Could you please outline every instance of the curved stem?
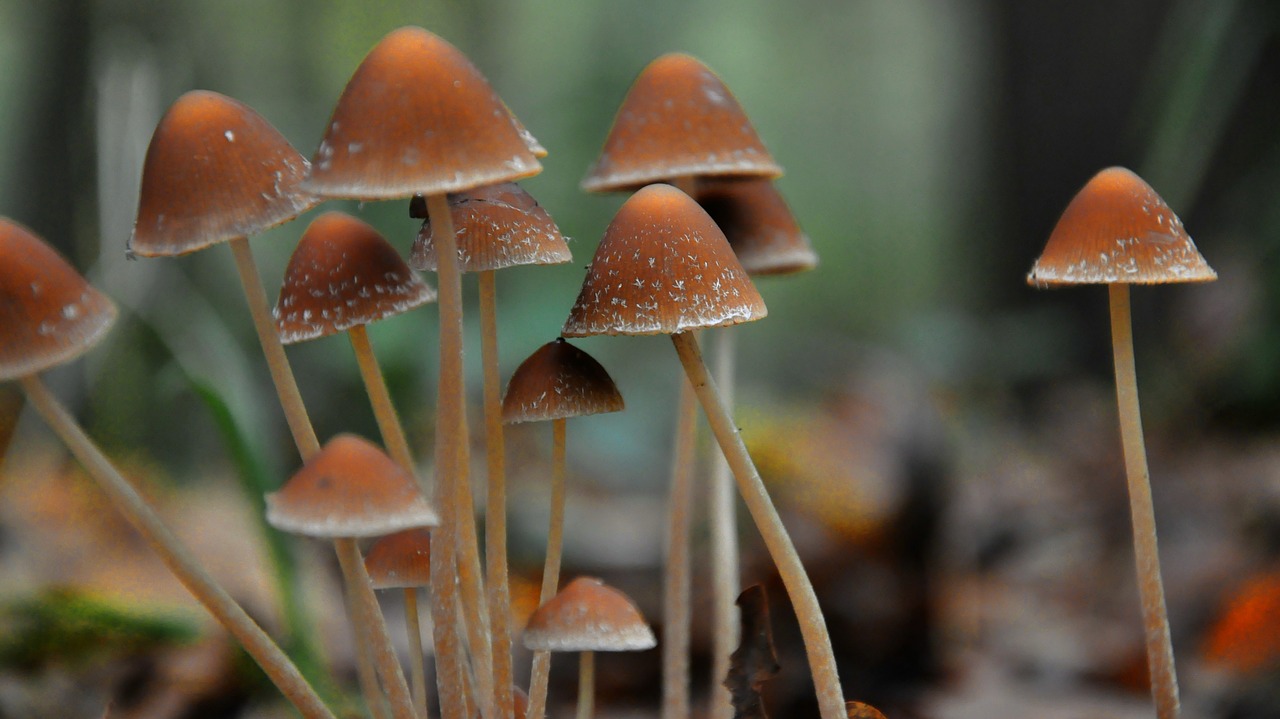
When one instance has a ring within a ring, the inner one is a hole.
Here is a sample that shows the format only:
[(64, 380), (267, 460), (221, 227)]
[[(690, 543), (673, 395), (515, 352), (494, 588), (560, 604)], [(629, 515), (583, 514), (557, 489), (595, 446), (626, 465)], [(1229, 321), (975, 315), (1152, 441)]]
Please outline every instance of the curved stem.
[(75, 421), (34, 374), (20, 379), (20, 383), (33, 406), (68, 447), (88, 473), (157, 553), (176, 577), (239, 642), (290, 702), (308, 719), (333, 719), (333, 715), (283, 652), (206, 571), (168, 529), (152, 509), (83, 432)]
[(1134, 357), (1128, 284), (1110, 284), (1109, 294), (1118, 406), (1134, 535), (1135, 555), (1153, 697), (1159, 719), (1176, 719), (1179, 714), (1178, 688), (1159, 562), (1154, 511), (1140, 414)]
[(416, 587), (405, 587), (404, 592), (404, 608), (409, 647), (409, 655), (412, 677), (412, 696), (419, 719), (427, 719), (427, 705), (424, 654), (419, 616), (417, 591)]
[[(549, 531), (547, 551), (543, 573), (539, 602), (540, 607), (557, 593), (563, 546), (566, 474), (566, 449), (567, 419), (557, 419), (552, 421), (553, 429), (553, 460)], [(534, 652), (529, 689), (529, 699), (526, 719), (542, 719), (545, 713), (550, 663), (550, 651), (538, 650)]]
[(576, 719), (590, 719), (593, 713), (594, 705), (594, 652), (590, 651), (580, 652), (579, 693)]
[(733, 471), (739, 490), (777, 568), (795, 610), (808, 656), (822, 719), (846, 719), (844, 703), (829, 635), (815, 592), (796, 551), (727, 409), (721, 400), (704, 363), (696, 340), (690, 332), (672, 335), (672, 340), (690, 382), (699, 399), (713, 433)]
[[(712, 469), (709, 482), (709, 520), (711, 527), (711, 566), (713, 597), (713, 659), (710, 694), (711, 719), (732, 719), (733, 713), (729, 692), (723, 682), (729, 671), (730, 656), (738, 645), (740, 628), (736, 598), (740, 592), (739, 557), (736, 528), (735, 503), (732, 473), (722, 452), (714, 452), (712, 459)], [(735, 345), (733, 331), (723, 328), (713, 332), (716, 340), (714, 363), (715, 377), (727, 409), (733, 411), (735, 377)]]
[(412, 701), (403, 671), (395, 654), (390, 637), (375, 596), (356, 540), (351, 538), (335, 538), (333, 542), (339, 561), (340, 567), (348, 582), (349, 600), (354, 608), (358, 627), (367, 627), (372, 633), (366, 636), (372, 651), (375, 666), (389, 697), (393, 716), (397, 719), (415, 719)]
[(393, 460), (411, 474), (415, 474), (414, 462), (403, 427), (390, 396), (386, 383), (375, 354), (365, 325), (357, 325), (348, 329), (348, 337), (354, 351), (365, 388), (370, 400), (383, 442)]
[(489, 623), (492, 633), (493, 678), (497, 716), (505, 719), (512, 716), (514, 709), (511, 648), (509, 579), (508, 574), (505, 473), (505, 441), (501, 407), (501, 381), (499, 367), (496, 309), (496, 284), (494, 271), (479, 272), (479, 290), (482, 340), (481, 347), (484, 376), (484, 405), (487, 465), (486, 562), (489, 610)]
[(668, 513), (665, 580), (663, 598), (664, 619), (662, 649), (663, 675), (663, 690), (662, 719), (687, 719), (689, 712), (689, 664), (691, 605), (690, 590), (690, 530), (693, 478), (695, 467), (697, 399), (687, 380), (679, 381), (679, 394)]

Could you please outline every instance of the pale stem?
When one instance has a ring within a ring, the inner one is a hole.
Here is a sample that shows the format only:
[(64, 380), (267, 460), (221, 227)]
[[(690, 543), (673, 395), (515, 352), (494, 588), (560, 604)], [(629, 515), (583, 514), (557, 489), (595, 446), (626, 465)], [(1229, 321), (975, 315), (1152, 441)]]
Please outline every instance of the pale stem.
[(1155, 518), (1140, 413), (1134, 356), (1128, 284), (1109, 284), (1110, 310), (1118, 407), (1134, 536), (1135, 556), (1153, 698), (1156, 705), (1158, 719), (1176, 719), (1180, 711), (1176, 673), (1159, 563)]
[[(539, 607), (550, 600), (557, 592), (562, 555), (565, 505), (567, 419), (554, 419), (553, 423), (552, 480), (550, 506), (550, 521), (545, 562), (539, 600)], [(536, 650), (534, 654), (528, 695), (529, 699), (526, 719), (540, 719), (544, 716), (547, 696), (551, 653), (546, 650)]]
[[(479, 552), (475, 514), (470, 487), (468, 463), (460, 467), (460, 480), (455, 499), (458, 527), (458, 572), (462, 601), (464, 623), (479, 695), (476, 701), (485, 717), (490, 717), (494, 699), (493, 661), (488, 620), (487, 600), (485, 596)], [(469, 427), (464, 426), (459, 429), (464, 443), (469, 445)]]
[(412, 697), (419, 719), (427, 719), (427, 705), (424, 652), (421, 634), (417, 590), (414, 586), (404, 588), (404, 609), (409, 646), (409, 655), (412, 677)]
[(415, 719), (412, 701), (404, 674), (395, 653), (389, 632), (385, 624), (359, 549), (354, 538), (334, 538), (333, 543), (339, 560), (339, 564), (347, 583), (350, 602), (354, 608), (358, 627), (368, 627), (370, 631), (366, 636), (372, 651), (375, 666), (389, 697), (393, 716), (397, 719)]
[[(739, 557), (736, 526), (736, 512), (732, 473), (722, 453), (713, 452), (709, 486), (709, 510), (713, 604), (713, 660), (710, 693), (712, 719), (732, 719), (733, 713), (729, 690), (722, 684), (728, 673), (731, 655), (739, 643), (740, 628), (736, 598), (740, 592)], [(735, 377), (735, 345), (733, 332), (724, 328), (713, 332), (716, 341), (713, 358), (716, 381), (727, 409), (733, 412)]]
[(721, 400), (704, 363), (696, 340), (689, 331), (672, 335), (672, 340), (689, 380), (697, 395), (713, 433), (733, 472), (740, 493), (778, 570), (796, 613), (808, 657), (822, 719), (846, 719), (845, 708), (829, 634), (813, 587), (727, 408)]
[[(385, 696), (380, 687), (374, 665), (371, 639), (363, 632), (354, 628), (360, 626), (356, 618), (355, 608), (349, 602), (347, 606), (348, 622), (353, 628), (352, 634), (356, 663), (358, 683), (367, 705), (374, 719), (390, 719), (389, 710), (384, 700)], [(346, 593), (350, 594), (349, 584), (344, 576), (343, 585)]]
[(479, 272), (479, 290), (482, 340), (481, 347), (484, 375), (484, 402), (487, 466), (486, 562), (490, 628), (492, 632), (493, 677), (497, 716), (506, 719), (514, 712), (511, 646), (509, 576), (507, 549), (504, 428), (502, 417), (496, 308), (496, 284), (494, 271)]
[(390, 457), (411, 475), (415, 474), (414, 460), (403, 427), (390, 396), (384, 377), (375, 354), (365, 325), (356, 325), (346, 331), (355, 354), (363, 382), (371, 403), (379, 430)]
[(446, 194), (427, 197), (428, 208), (438, 260), (438, 303), (440, 323), (440, 368), (437, 397), (435, 505), (440, 511), (441, 524), (433, 530), (430, 553), (433, 625), (438, 689), (442, 719), (472, 719), (464, 710), (464, 662), (461, 639), (457, 632), (459, 619), (457, 599), (457, 511), (450, 511), (456, 504), (457, 485), (461, 482), (466, 453), (461, 430), (465, 424), (464, 394), (465, 390), (462, 356), (463, 327), (461, 282), (456, 262), (456, 240)]
[(590, 719), (593, 713), (594, 707), (594, 652), (590, 651), (580, 652), (579, 693), (576, 719)]
[(663, 692), (662, 719), (687, 719), (689, 712), (689, 660), (691, 605), (690, 590), (690, 529), (693, 480), (696, 457), (696, 435), (697, 399), (687, 380), (680, 379), (669, 501), (666, 546), (666, 563), (663, 602), (664, 619), (662, 649), (663, 675)]
[(284, 653), (207, 572), (169, 530), (152, 509), (83, 432), (72, 417), (51, 394), (35, 374), (20, 378), (21, 385), (32, 404), (104, 492), (157, 553), (175, 576), (241, 644), (288, 700), (308, 719), (333, 719), (333, 715)]

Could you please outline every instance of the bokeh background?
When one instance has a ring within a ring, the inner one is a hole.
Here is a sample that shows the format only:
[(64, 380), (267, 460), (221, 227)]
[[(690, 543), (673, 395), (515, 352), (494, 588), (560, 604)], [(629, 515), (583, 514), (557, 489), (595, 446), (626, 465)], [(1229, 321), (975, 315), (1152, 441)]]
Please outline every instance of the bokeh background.
[[(174, 260), (126, 260), (146, 142), (164, 109), (187, 89), (211, 89), (247, 102), (310, 156), (348, 76), (371, 46), (394, 27), (418, 23), (450, 40), (473, 60), (549, 153), (543, 174), (523, 183), (572, 239), (574, 263), (501, 272), (499, 306), (503, 375), (559, 331), (599, 237), (623, 198), (585, 195), (578, 188), (633, 77), (655, 56), (678, 49), (703, 59), (733, 90), (786, 175), (777, 182), (822, 260), (815, 272), (760, 281), (771, 317), (738, 330), (741, 424), (812, 567), (833, 626), (850, 697), (881, 703), (899, 716), (1138, 716), (1144, 711), (1137, 612), (1112, 393), (1104, 291), (1033, 291), (1022, 279), (1070, 197), (1098, 169), (1121, 164), (1139, 172), (1174, 208), (1221, 279), (1211, 285), (1134, 291), (1138, 360), (1174, 637), (1190, 707), (1209, 716), (1280, 716), (1280, 599), (1263, 612), (1271, 643), (1251, 665), (1209, 640), (1238, 589), (1272, 576), (1280, 562), (1280, 8), (1269, 0), (1000, 1), (846, 0), (458, 1), (454, 2), (0, 0), (0, 211), (44, 235), (126, 310), (110, 338), (83, 361), (49, 376), (97, 440), (180, 508), (213, 495), (238, 521), (230, 573), (259, 552), (224, 434), (194, 386), (215, 388), (272, 485), (297, 467), (227, 252), (214, 251)], [(573, 424), (568, 571), (606, 574), (655, 614), (677, 361), (664, 338), (582, 340), (617, 380), (629, 411)], [(154, 600), (135, 585), (85, 582), (66, 555), (30, 538), (69, 509), (28, 486), (67, 465), (11, 387), (0, 387), (0, 444), (10, 455), (0, 482), (0, 601), (14, 607), (66, 585), (135, 603)], [(430, 308), (380, 323), (370, 332), (425, 467), (430, 465), (437, 325)], [(330, 338), (289, 350), (319, 433), (377, 434), (348, 345)], [(543, 543), (545, 432), (513, 431), (513, 561), (535, 583)], [(403, 203), (329, 203), (252, 241), (271, 298), (295, 241), (314, 214), (338, 207), (372, 223), (406, 253), (418, 227)], [(772, 689), (779, 716), (811, 714), (794, 631), (774, 590), (780, 649), (791, 671)], [(16, 687), (36, 687), (63, 658), (55, 651), (0, 668), (0, 715), (22, 716)], [(655, 704), (653, 659), (615, 665), (618, 702), (645, 710)], [(746, 580), (777, 584), (746, 526)], [(272, 616), (271, 583), (246, 578), (244, 589)], [(478, 416), (479, 361), (470, 362), (474, 418)], [(479, 357), (476, 323), (468, 321), (471, 360)], [(110, 675), (100, 695), (120, 696)], [(180, 588), (154, 601), (181, 602)]]

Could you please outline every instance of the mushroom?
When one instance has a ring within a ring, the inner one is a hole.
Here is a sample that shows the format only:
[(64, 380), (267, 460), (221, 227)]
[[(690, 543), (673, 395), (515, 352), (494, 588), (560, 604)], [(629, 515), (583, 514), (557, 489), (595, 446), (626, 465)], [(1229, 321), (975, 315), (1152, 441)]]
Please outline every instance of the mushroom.
[(422, 719), (427, 718), (427, 705), (424, 658), (418, 607), (418, 588), (430, 585), (429, 551), (430, 545), (430, 531), (420, 528), (404, 530), (382, 537), (368, 547), (364, 562), (374, 589), (402, 589), (411, 672), (412, 692), (417, 712)]
[(8, 219), (0, 218), (0, 381), (17, 380), (35, 409), (61, 438), (89, 474), (182, 583), (239, 642), (302, 715), (309, 718), (329, 719), (333, 716), (287, 656), (183, 546), (134, 488), (115, 468), (40, 380), (38, 373), (76, 359), (103, 338), (118, 314), (112, 301), (87, 283), (65, 260), (28, 229)]
[[(542, 169), (511, 120), (511, 114), (485, 79), (463, 54), (438, 36), (415, 26), (392, 31), (370, 51), (348, 82), (334, 110), (304, 186), (323, 197), (374, 200), (424, 195), (444, 261), (439, 266), (440, 363), (436, 449), (438, 474), (435, 499), (445, 512), (432, 546), (433, 611), (440, 697), (444, 719), (462, 719), (463, 660), (454, 630), (454, 561), (461, 536), (462, 584), (471, 626), (486, 619), (472, 504), (465, 479), (469, 456), (465, 415), (465, 380), (462, 362), (462, 298), (455, 239), (446, 194), (532, 176)], [(483, 714), (490, 717), (510, 714), (511, 701), (506, 686), (494, 688), (490, 647), (483, 642), (470, 648), (477, 659)]]
[(689, 196), (667, 185), (653, 185), (640, 190), (622, 205), (599, 244), (578, 297), (561, 333), (565, 336), (669, 334), (714, 435), (732, 469), (740, 492), (776, 565), (799, 619), (823, 719), (843, 719), (844, 705), (829, 636), (813, 587), (739, 434), (708, 373), (692, 330), (730, 325), (762, 318), (767, 313), (763, 302), (712, 219)]
[[(514, 183), (501, 183), (447, 196), (458, 247), (459, 271), (478, 273), (481, 320), (481, 350), (484, 373), (484, 406), (487, 462), (486, 561), (490, 617), (493, 636), (494, 677), (495, 687), (512, 684), (509, 590), (506, 529), (505, 450), (498, 357), (495, 270), (518, 265), (566, 263), (572, 258), (568, 246), (549, 214), (528, 193)], [(432, 241), (431, 219), (426, 219), (412, 249), (412, 262), (418, 270), (437, 270), (436, 246)], [(424, 214), (417, 198), (411, 204), (411, 214)]]
[[(623, 399), (605, 369), (590, 355), (560, 338), (541, 347), (521, 363), (510, 380), (503, 401), (503, 422), (514, 423), (551, 420), (553, 425), (553, 462), (548, 543), (541, 585), (540, 603), (546, 603), (557, 591), (563, 542), (565, 498), (567, 418), (620, 411), (624, 408)], [(550, 658), (549, 651), (535, 651), (531, 673), (527, 719), (542, 719), (545, 709)]]
[(1118, 407), (1134, 535), (1136, 563), (1153, 697), (1159, 719), (1172, 719), (1179, 714), (1178, 689), (1158, 556), (1155, 521), (1137, 392), (1128, 285), (1213, 281), (1217, 276), (1195, 247), (1180, 220), (1148, 184), (1128, 169), (1113, 167), (1097, 173), (1071, 201), (1055, 227), (1044, 250), (1027, 276), (1028, 283), (1041, 288), (1083, 284), (1108, 285)]
[(626, 595), (595, 578), (578, 577), (536, 610), (527, 623), (523, 637), (526, 648), (548, 652), (550, 651), (580, 652), (579, 695), (576, 719), (588, 719), (593, 715), (594, 692), (594, 651), (641, 651), (656, 647), (656, 638), (640, 612)]

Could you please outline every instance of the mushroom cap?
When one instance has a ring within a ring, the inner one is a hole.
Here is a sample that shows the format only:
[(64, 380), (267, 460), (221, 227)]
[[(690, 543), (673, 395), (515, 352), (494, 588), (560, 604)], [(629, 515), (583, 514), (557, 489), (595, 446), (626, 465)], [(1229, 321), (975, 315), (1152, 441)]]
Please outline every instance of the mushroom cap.
[(323, 196), (370, 200), (409, 197), (416, 193), (435, 195), (532, 176), (542, 168), (527, 146), (506, 107), (481, 74), (461, 52), (438, 36), (418, 27), (404, 27), (391, 32), (373, 48), (358, 67), (341, 95), (315, 156), (305, 187)]
[(646, 650), (656, 646), (656, 638), (637, 608), (626, 595), (595, 578), (581, 577), (575, 579), (533, 613), (529, 619), (523, 635), (524, 647), (533, 650), (560, 651), (631, 651)]
[(697, 59), (685, 54), (674, 53), (660, 56), (641, 71), (622, 102), (601, 153), (580, 186), (590, 192), (630, 190), (652, 183), (685, 176), (779, 177), (782, 172), (760, 140), (740, 105), (719, 77)]
[(128, 251), (140, 256), (172, 256), (191, 252), (235, 238), (247, 237), (290, 220), (321, 201), (299, 187), (310, 165), (273, 126), (242, 102), (210, 91), (191, 91), (180, 97), (168, 110), (154, 131), (144, 163), (138, 212)]
[[(567, 244), (553, 220), (531, 195), (515, 183), (500, 183), (448, 195), (448, 202), (457, 240), (459, 271), (476, 272), (495, 270), (517, 265), (565, 263), (573, 259)], [(411, 261), (415, 269), (435, 271), (438, 267), (429, 218), (424, 224), (413, 245)]]
[(561, 337), (541, 347), (521, 363), (512, 376), (507, 386), (502, 405), (503, 422), (510, 423), (553, 420), (602, 413), (618, 412), (624, 409), (624, 402), (614, 383), (604, 368), (586, 352), (568, 343)]
[(701, 207), (681, 191), (668, 185), (649, 185), (624, 202), (607, 229), (597, 249), (579, 295), (561, 334), (569, 338), (602, 334), (672, 334), (695, 329), (730, 325), (762, 318), (767, 314), (764, 302), (733, 253), (723, 233)]
[(817, 266), (818, 260), (808, 237), (804, 234), (782, 196), (771, 180), (762, 179), (704, 181), (697, 187), (696, 198), (724, 233), (744, 269), (751, 275), (778, 275), (810, 270)]
[(303, 234), (289, 261), (279, 299), (273, 311), (281, 341), (286, 344), (319, 338), (407, 311), (434, 300), (437, 294), (403, 260), (392, 245), (367, 223), (340, 212), (328, 212), (315, 219)]
[(1028, 284), (1042, 287), (1084, 284), (1151, 284), (1213, 281), (1217, 276), (1200, 254), (1179, 219), (1152, 188), (1138, 176), (1125, 168), (1111, 167), (1096, 174), (1072, 200), (1058, 221), (1042, 254), (1036, 261), (1027, 277)]
[(369, 546), (364, 561), (374, 589), (411, 588), (430, 585), (430, 531), (421, 527), (401, 531), (382, 537)]
[(292, 533), (324, 538), (380, 536), (404, 529), (437, 525), (437, 514), (419, 492), (415, 479), (372, 443), (353, 435), (343, 434), (334, 437), (277, 491), (266, 496), (268, 522), (275, 528)]
[(107, 332), (117, 315), (116, 307), (110, 299), (87, 283), (57, 252), (27, 228), (9, 219), (0, 217), (0, 381), (10, 380), (37, 373), (72, 360), (97, 343)]

